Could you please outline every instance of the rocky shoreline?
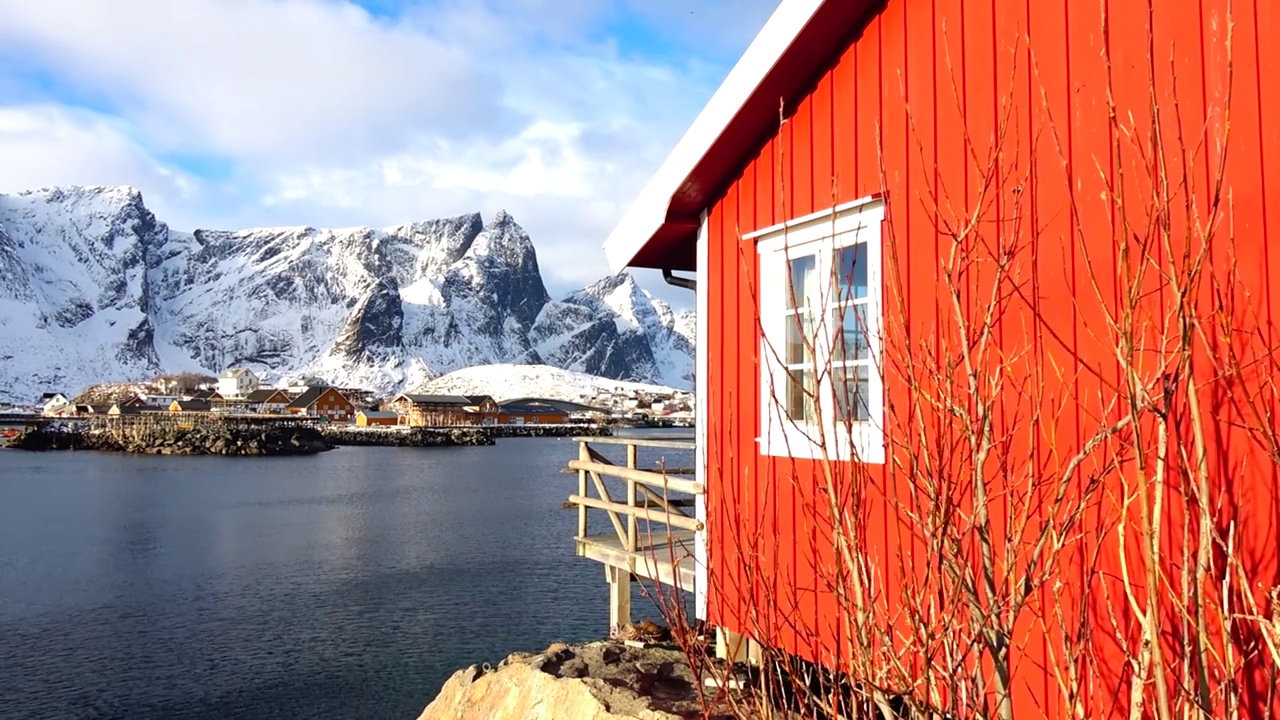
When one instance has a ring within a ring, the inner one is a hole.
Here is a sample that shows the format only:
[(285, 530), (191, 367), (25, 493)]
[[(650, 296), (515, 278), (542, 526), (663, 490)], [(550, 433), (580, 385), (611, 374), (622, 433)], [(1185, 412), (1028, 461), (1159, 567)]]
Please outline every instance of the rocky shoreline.
[(338, 446), (448, 447), (453, 446), (483, 446), (494, 445), (497, 439), (525, 437), (550, 438), (584, 436), (612, 436), (613, 428), (606, 425), (516, 425), (448, 428), (409, 428), (392, 426), (360, 428), (330, 425), (321, 427), (320, 432), (330, 442)]
[(491, 446), (500, 438), (531, 437), (568, 437), (584, 435), (605, 436), (612, 434), (612, 428), (604, 425), (510, 426), (437, 428), (371, 427), (288, 425), (248, 426), (217, 422), (204, 422), (191, 427), (164, 424), (124, 425), (117, 427), (89, 427), (72, 424), (58, 425), (30, 431), (0, 443), (0, 447), (33, 451), (83, 450), (162, 455), (276, 456), (313, 454), (344, 446), (446, 447)]
[(609, 425), (595, 424), (585, 425), (513, 425), (493, 426), (486, 429), (493, 432), (495, 437), (502, 438), (529, 437), (565, 437), (588, 436), (613, 436), (613, 426)]
[(357, 428), (333, 426), (324, 426), (319, 431), (324, 439), (336, 446), (438, 447), (475, 446), (495, 445), (494, 434), (483, 428), (401, 428), (397, 427), (375, 428)]
[(83, 450), (163, 455), (269, 456), (314, 454), (332, 449), (334, 445), (329, 442), (314, 428), (303, 426), (254, 428), (208, 423), (188, 428), (158, 426), (87, 430), (72, 428), (34, 430), (10, 439), (3, 447), (35, 451), (62, 450)]
[[(680, 720), (686, 718), (709, 718), (727, 720), (732, 716), (729, 705), (717, 690), (705, 687), (699, 674), (691, 669), (683, 652), (674, 643), (637, 648), (612, 640), (570, 645), (556, 643), (540, 654), (515, 653), (494, 667), (474, 665), (452, 675), (417, 720), (555, 720), (562, 717), (577, 720)], [(708, 668), (712, 673), (722, 668)]]

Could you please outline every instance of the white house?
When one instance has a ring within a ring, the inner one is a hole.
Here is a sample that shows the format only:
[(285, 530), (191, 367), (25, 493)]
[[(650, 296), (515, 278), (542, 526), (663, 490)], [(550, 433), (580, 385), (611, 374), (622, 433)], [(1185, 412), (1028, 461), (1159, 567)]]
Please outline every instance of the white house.
[(59, 414), (71, 405), (70, 399), (61, 393), (53, 392), (43, 394), (40, 400), (42, 414), (47, 415), (54, 415)]
[(239, 398), (244, 397), (258, 389), (260, 380), (252, 371), (246, 368), (232, 368), (226, 370), (218, 376), (217, 387), (218, 393), (225, 398)]

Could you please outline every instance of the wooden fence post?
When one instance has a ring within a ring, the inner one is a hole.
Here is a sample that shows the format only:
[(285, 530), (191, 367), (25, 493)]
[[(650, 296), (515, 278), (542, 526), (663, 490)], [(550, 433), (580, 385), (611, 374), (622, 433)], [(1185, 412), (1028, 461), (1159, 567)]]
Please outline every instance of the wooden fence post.
[[(637, 519), (634, 509), (636, 505), (636, 492), (637, 484), (634, 478), (627, 478), (627, 503), (629, 507), (627, 525), (627, 551), (634, 553), (637, 549)], [(637, 453), (638, 449), (636, 445), (627, 444), (627, 467), (633, 470), (637, 468)]]
[[(578, 538), (585, 538), (587, 535), (588, 528), (587, 519), (587, 507), (584, 505), (579, 505), (578, 526)], [(587, 497), (587, 472), (584, 470), (579, 470), (578, 475), (578, 496)], [(589, 447), (587, 442), (583, 441), (580, 445), (579, 459), (585, 462), (589, 462), (591, 457)]]

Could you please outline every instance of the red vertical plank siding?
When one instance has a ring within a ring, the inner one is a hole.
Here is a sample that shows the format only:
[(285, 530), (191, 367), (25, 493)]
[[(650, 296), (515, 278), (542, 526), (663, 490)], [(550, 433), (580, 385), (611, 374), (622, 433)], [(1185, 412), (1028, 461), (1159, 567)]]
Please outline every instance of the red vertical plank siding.
[(793, 115), (788, 121), (790, 133), (786, 133), (789, 140), (789, 156), (787, 165), (790, 169), (793, 188), (787, 195), (791, 202), (786, 214), (790, 217), (797, 217), (809, 214), (815, 210), (814, 195), (814, 105), (817, 94), (816, 90), (797, 106)]
[[(992, 421), (1010, 435), (986, 473), (994, 496), (992, 531), (1022, 559), (1035, 538), (1011, 536), (1019, 517), (1044, 520), (1051, 488), (1019, 485), (1029, 476), (1052, 476), (1094, 433), (1122, 416), (1106, 402), (1122, 379), (1109, 324), (1121, 300), (1120, 251), (1144, 233), (1154, 170), (1189, 178), (1165, 217), (1181, 230), (1171, 241), (1176, 254), (1212, 196), (1220, 137), (1230, 127), (1224, 209), (1212, 262), (1217, 286), (1201, 286), (1199, 300), (1221, 302), (1232, 331), (1206, 339), (1195, 357), (1197, 395), (1210, 405), (1212, 482), (1234, 500), (1213, 522), (1231, 522), (1236, 541), (1254, 549), (1249, 574), (1263, 589), (1280, 583), (1275, 554), (1280, 508), (1276, 465), (1258, 435), (1238, 428), (1279, 411), (1274, 319), (1280, 299), (1270, 285), (1280, 272), (1280, 243), (1267, 242), (1280, 196), (1280, 44), (1267, 40), (1280, 21), (1276, 2), (1236, 0), (1229, 20), (1227, 0), (1167, 0), (1157, 5), (1149, 63), (1146, 3), (1045, 0), (890, 0), (817, 78), (802, 96), (788, 101), (778, 126), (709, 215), (708, 509), (712, 620), (783, 650), (828, 664), (848, 659), (831, 577), (837, 564), (820, 468), (814, 463), (760, 457), (759, 275), (755, 244), (741, 235), (877, 192), (886, 197), (885, 256), (885, 329), (885, 370), (891, 452), (909, 446), (916, 426), (960, 443), (956, 420), (928, 409), (914, 416), (905, 378), (947, 354), (960, 341), (942, 285), (942, 269), (953, 244), (946, 231), (979, 214), (979, 237), (995, 244), (1027, 236), (1015, 254), (1021, 293), (995, 325), (1007, 388)], [(1121, 549), (1116, 526), (1138, 520), (1115, 499), (1134, 489), (1116, 484), (1093, 501), (1075, 531), (1081, 536), (1052, 571), (1054, 582), (1035, 591), (1011, 638), (1015, 709), (1020, 717), (1120, 717), (1127, 714), (1129, 668), (1116, 635), (1132, 647), (1142, 628), (1125, 598), (1121, 572), (1143, 567), (1133, 539)], [(926, 544), (900, 516), (913, 502), (899, 456), (846, 474), (862, 496), (858, 530), (877, 576), (870, 609), (884, 618), (940, 587)], [(1167, 598), (1186, 588), (1180, 574), (1194, 561), (1183, 541), (1197, 529), (1193, 488), (1181, 476), (1170, 478), (1161, 523), (1164, 578), (1152, 589), (1140, 575), (1130, 578), (1137, 602), (1160, 602), (1166, 647), (1177, 656), (1180, 622)], [(1155, 343), (1173, 295), (1153, 272), (1143, 279), (1141, 371), (1155, 373)], [(995, 267), (975, 265), (962, 277), (964, 311), (971, 321), (984, 313)], [(1257, 666), (1239, 679), (1254, 695), (1247, 717), (1280, 717)], [(1153, 129), (1197, 149), (1153, 162)], [(1081, 465), (1081, 473), (1096, 472), (1127, 448), (1121, 437)], [(1231, 114), (1224, 115), (1228, 21), (1234, 21)], [(1064, 698), (1059, 680), (1073, 658), (1083, 695)], [(921, 668), (921, 638), (899, 636), (911, 666)], [(1230, 375), (1218, 371), (1224, 357), (1239, 357), (1248, 367)], [(962, 512), (973, 510), (972, 486), (954, 488)], [(967, 472), (962, 450), (943, 469), (960, 479)], [(1218, 636), (1213, 648), (1246, 647), (1251, 638)], [(1116, 129), (1107, 115), (1108, 81), (1120, 112)], [(934, 380), (939, 388), (964, 380), (956, 374)], [(1184, 423), (1172, 441), (1191, 447)], [(1152, 124), (1152, 88), (1160, 120)]]
[(835, 69), (825, 72), (812, 96), (812, 137), (810, 159), (812, 170), (812, 195), (811, 212), (837, 204), (837, 189), (834, 174), (835, 161), (833, 120), (834, 116), (834, 101)]
[[(708, 214), (708, 340), (711, 350), (708, 360), (709, 367), (726, 369), (735, 350), (730, 344), (732, 330), (723, 310), (733, 306), (733, 296), (729, 291), (728, 274), (722, 240), (730, 233), (726, 228), (722, 203)], [(738, 530), (730, 509), (743, 506), (741, 483), (734, 481), (732, 451), (729, 445), (733, 437), (728, 433), (708, 432), (708, 482), (707, 513), (709, 517), (708, 538), (725, 538), (737, 536)], [(742, 577), (747, 562), (734, 543), (727, 543), (708, 551), (709, 576), (708, 613), (710, 621), (732, 627), (740, 625), (740, 599), (745, 586)], [(712, 428), (727, 427), (730, 388), (723, 378), (708, 378), (709, 406), (708, 426)]]
[(857, 125), (857, 91), (855, 81), (855, 55), (857, 44), (846, 49), (831, 71), (831, 159), (827, 169), (832, 173), (834, 194), (832, 205), (851, 201), (867, 194), (858, 186), (855, 171), (857, 164), (855, 144), (856, 135), (852, 130)]

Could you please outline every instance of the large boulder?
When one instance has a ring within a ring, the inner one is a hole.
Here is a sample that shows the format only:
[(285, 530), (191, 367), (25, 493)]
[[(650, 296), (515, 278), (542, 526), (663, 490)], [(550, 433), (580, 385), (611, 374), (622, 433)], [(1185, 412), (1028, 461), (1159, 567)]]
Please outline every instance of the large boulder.
[(454, 674), (418, 720), (667, 720), (702, 716), (689, 668), (677, 650), (639, 650), (605, 642), (576, 646), (556, 645), (539, 655), (513, 655), (492, 671), (475, 665)]

